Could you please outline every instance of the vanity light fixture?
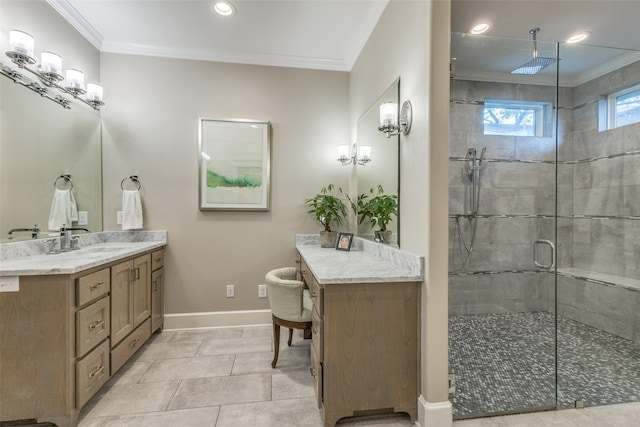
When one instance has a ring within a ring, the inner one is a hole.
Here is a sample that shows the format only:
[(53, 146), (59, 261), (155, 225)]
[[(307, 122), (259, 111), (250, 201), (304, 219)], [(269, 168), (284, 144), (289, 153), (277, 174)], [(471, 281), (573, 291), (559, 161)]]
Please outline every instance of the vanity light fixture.
[(351, 164), (365, 165), (371, 161), (371, 147), (365, 145), (359, 146), (355, 142), (352, 147), (352, 153), (353, 154), (349, 155), (349, 149), (348, 145), (341, 145), (337, 147), (338, 156), (338, 160), (343, 166)]
[(583, 32), (579, 32), (574, 34), (567, 39), (565, 43), (572, 44), (573, 44), (581, 42), (588, 38), (591, 34), (590, 32), (584, 31)]
[(377, 130), (384, 132), (387, 138), (401, 134), (407, 135), (410, 131), (412, 120), (412, 104), (407, 100), (402, 105), (398, 116), (398, 105), (393, 102), (386, 102), (380, 105), (380, 125)]
[[(53, 88), (64, 94), (70, 95), (75, 99), (97, 110), (103, 105), (103, 87), (97, 84), (88, 84), (85, 91), (84, 74), (80, 70), (68, 69), (64, 77), (62, 73), (62, 57), (56, 53), (45, 51), (41, 53), (41, 63), (34, 68), (29, 67), (37, 63), (34, 57), (34, 39), (30, 34), (17, 30), (12, 30), (9, 34), (9, 42), (10, 50), (5, 53), (20, 69), (25, 70), (38, 77), (39, 81), (28, 81), (23, 75), (9, 67), (2, 66), (0, 73), (20, 84), (59, 104), (65, 108), (70, 108), (70, 99), (52, 91)], [(88, 94), (86, 98), (80, 98), (84, 93)]]
[(235, 6), (231, 3), (227, 1), (215, 1), (212, 5), (212, 9), (218, 14), (222, 16), (230, 16), (235, 14), (236, 10)]

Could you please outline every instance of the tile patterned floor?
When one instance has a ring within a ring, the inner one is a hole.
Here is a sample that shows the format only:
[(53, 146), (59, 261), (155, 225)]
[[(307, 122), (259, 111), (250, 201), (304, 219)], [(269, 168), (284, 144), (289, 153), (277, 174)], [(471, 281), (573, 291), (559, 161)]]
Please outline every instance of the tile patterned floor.
[[(320, 414), (316, 407), (313, 386), (309, 372), (309, 340), (303, 340), (295, 333), (292, 347), (286, 348), (286, 333), (282, 338), (280, 358), (276, 369), (271, 369), (272, 350), (270, 325), (253, 327), (175, 331), (168, 331), (154, 335), (141, 351), (114, 376), (109, 382), (83, 409), (79, 427), (287, 427), (322, 427)], [(621, 409), (608, 407), (460, 421), (454, 422), (453, 427), (537, 426), (626, 427), (640, 424), (640, 405), (625, 406)], [(412, 425), (407, 415), (340, 420), (339, 427), (403, 427)]]
[[(455, 373), (456, 391), (450, 397), (453, 404), (455, 416), (479, 415), (519, 410), (529, 410), (555, 406), (555, 318), (551, 313), (541, 312), (450, 316), (449, 323), (450, 345), (450, 372)], [(558, 406), (563, 409), (573, 408), (577, 400), (585, 402), (588, 407), (640, 401), (640, 345), (563, 317), (558, 317)]]

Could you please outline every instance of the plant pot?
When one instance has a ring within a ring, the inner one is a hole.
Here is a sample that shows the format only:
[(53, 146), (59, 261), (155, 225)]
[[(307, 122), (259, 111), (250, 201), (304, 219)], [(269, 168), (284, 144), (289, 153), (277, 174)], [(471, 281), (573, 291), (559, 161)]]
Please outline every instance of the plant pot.
[(320, 231), (320, 246), (323, 248), (334, 248), (336, 244), (337, 234), (337, 232)]
[(379, 231), (375, 231), (375, 240), (376, 242), (385, 243), (392, 243), (393, 233), (391, 230), (381, 231), (377, 230)]

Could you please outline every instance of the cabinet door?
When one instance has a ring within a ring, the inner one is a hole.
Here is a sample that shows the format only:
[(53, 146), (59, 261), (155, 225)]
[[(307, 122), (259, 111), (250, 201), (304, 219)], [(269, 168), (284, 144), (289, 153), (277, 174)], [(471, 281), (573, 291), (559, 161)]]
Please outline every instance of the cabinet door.
[(126, 261), (111, 267), (111, 346), (112, 348), (134, 329), (133, 308), (132, 304), (133, 300), (131, 281), (132, 271), (132, 261)]
[(133, 260), (133, 278), (132, 282), (133, 292), (133, 308), (134, 328), (143, 323), (151, 314), (151, 255), (147, 254)]
[(161, 328), (163, 324), (164, 310), (164, 269), (160, 268), (152, 273), (151, 285), (152, 297), (151, 303), (152, 307), (151, 331), (152, 333)]

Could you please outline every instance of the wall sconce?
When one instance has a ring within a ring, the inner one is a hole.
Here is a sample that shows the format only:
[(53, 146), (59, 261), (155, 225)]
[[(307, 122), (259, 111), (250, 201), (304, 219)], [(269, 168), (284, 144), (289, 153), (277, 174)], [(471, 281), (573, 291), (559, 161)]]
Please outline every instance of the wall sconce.
[(412, 104), (407, 100), (402, 105), (399, 116), (398, 113), (398, 105), (393, 102), (387, 102), (380, 105), (380, 125), (377, 130), (384, 132), (387, 138), (401, 134), (407, 135), (410, 131), (412, 120)]
[[(41, 63), (33, 69), (29, 67), (35, 64), (34, 53), (34, 38), (25, 32), (13, 29), (9, 34), (9, 42), (10, 50), (5, 53), (19, 68), (27, 71), (37, 76), (40, 82), (32, 82), (25, 80), (23, 75), (8, 67), (2, 66), (0, 73), (20, 84), (59, 104), (65, 108), (70, 108), (71, 100), (56, 93), (51, 93), (50, 89), (56, 89), (62, 93), (67, 94), (98, 111), (103, 104), (103, 87), (96, 84), (88, 84), (85, 91), (84, 78), (84, 73), (78, 70), (70, 69), (66, 71), (65, 78), (62, 74), (62, 57), (52, 52), (41, 52)], [(86, 98), (79, 97), (86, 94)]]
[(357, 143), (354, 143), (352, 149), (352, 153), (353, 154), (349, 155), (349, 149), (348, 145), (341, 145), (337, 147), (338, 157), (338, 161), (343, 165), (354, 164), (365, 165), (371, 161), (371, 146), (358, 146)]

